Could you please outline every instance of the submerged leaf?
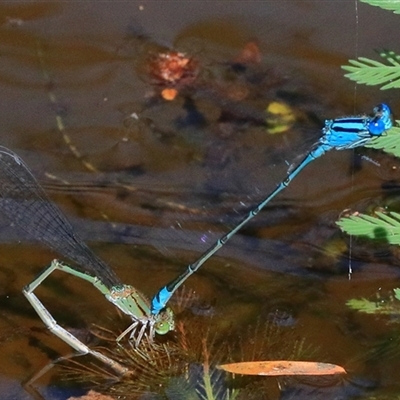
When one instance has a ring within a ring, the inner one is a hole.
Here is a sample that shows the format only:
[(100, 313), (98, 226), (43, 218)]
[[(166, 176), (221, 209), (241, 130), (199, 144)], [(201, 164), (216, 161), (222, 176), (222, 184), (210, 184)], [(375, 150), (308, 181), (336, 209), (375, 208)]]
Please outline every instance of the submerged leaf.
[(220, 365), (218, 367), (228, 372), (244, 375), (278, 376), (301, 375), (331, 375), (344, 374), (346, 373), (345, 369), (337, 365), (333, 364), (317, 362), (297, 361), (291, 361), (280, 360), (276, 361), (263, 361), (243, 362)]
[(266, 109), (267, 117), (267, 130), (269, 134), (281, 133), (285, 132), (291, 128), (296, 121), (296, 117), (294, 111), (287, 103), (274, 101), (270, 103)]

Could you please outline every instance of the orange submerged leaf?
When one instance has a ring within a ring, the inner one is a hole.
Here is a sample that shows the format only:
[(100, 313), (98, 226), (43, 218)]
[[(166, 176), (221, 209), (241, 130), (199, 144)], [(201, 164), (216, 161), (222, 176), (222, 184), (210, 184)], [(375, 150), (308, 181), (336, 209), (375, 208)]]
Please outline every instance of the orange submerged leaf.
[(177, 95), (178, 95), (178, 91), (176, 89), (172, 88), (167, 88), (163, 90), (162, 89), (161, 95), (165, 100), (170, 101), (174, 100)]
[(264, 361), (244, 362), (220, 365), (219, 364), (218, 368), (232, 373), (246, 375), (282, 376), (295, 375), (331, 375), (344, 374), (346, 373), (345, 369), (337, 365), (333, 364), (317, 362), (297, 361), (290, 361), (280, 360), (278, 361)]
[(257, 64), (261, 62), (262, 61), (262, 57), (261, 52), (258, 45), (255, 41), (249, 41), (244, 47), (239, 55), (235, 60), (237, 62), (246, 64), (253, 63)]

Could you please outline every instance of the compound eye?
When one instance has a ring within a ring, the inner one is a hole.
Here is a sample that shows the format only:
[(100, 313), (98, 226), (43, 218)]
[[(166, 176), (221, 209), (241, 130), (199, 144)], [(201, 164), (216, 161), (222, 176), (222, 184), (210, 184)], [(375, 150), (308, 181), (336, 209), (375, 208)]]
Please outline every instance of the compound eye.
[(381, 119), (377, 118), (379, 119), (374, 119), (368, 123), (368, 130), (371, 135), (376, 136), (380, 136), (385, 130), (385, 126), (384, 122)]
[(375, 107), (373, 111), (375, 114), (378, 113), (384, 114), (385, 113), (390, 114), (390, 109), (386, 104), (382, 103)]
[(164, 335), (168, 333), (171, 330), (170, 323), (165, 321), (160, 321), (155, 325), (155, 329), (156, 333), (160, 335)]

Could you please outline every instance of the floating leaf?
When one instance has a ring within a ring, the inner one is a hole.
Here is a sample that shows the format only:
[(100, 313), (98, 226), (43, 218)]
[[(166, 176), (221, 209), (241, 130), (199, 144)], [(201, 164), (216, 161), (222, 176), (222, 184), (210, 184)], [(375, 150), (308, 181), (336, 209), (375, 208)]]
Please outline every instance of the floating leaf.
[(388, 215), (381, 212), (376, 212), (376, 216), (371, 216), (364, 214), (359, 214), (346, 217), (340, 219), (337, 224), (342, 230), (351, 235), (365, 236), (372, 239), (383, 239), (391, 244), (400, 244), (400, 214), (395, 212), (390, 212)]
[(396, 88), (400, 88), (400, 56), (393, 51), (385, 50), (378, 54), (388, 63), (386, 64), (364, 57), (360, 57), (356, 60), (349, 59), (349, 65), (342, 66), (342, 69), (350, 72), (344, 76), (360, 84), (373, 85), (382, 85), (381, 90)]
[(279, 361), (263, 361), (243, 362), (220, 365), (217, 367), (231, 373), (245, 375), (274, 376), (305, 375), (330, 375), (345, 374), (346, 372), (343, 367), (333, 364), (317, 362), (294, 361), (277, 360)]
[(100, 393), (98, 393), (92, 390), (90, 390), (86, 395), (78, 397), (69, 397), (68, 400), (114, 400), (113, 398), (107, 395), (104, 395)]

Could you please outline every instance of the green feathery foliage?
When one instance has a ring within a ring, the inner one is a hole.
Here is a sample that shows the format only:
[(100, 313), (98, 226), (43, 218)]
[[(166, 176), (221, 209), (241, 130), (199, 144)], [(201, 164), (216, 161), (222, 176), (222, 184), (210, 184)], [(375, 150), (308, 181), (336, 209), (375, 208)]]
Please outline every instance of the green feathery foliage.
[(359, 214), (346, 217), (340, 219), (337, 224), (342, 230), (351, 235), (363, 236), (372, 239), (383, 240), (390, 244), (400, 244), (400, 214), (395, 212), (391, 212), (387, 214), (380, 212), (376, 212), (375, 216), (371, 216), (364, 214)]
[(370, 314), (391, 314), (394, 312), (385, 304), (383, 305), (377, 302), (369, 300), (365, 298), (358, 299), (351, 299), (346, 302), (347, 306), (354, 310), (365, 313)]
[[(391, 50), (384, 50), (378, 53), (384, 62), (375, 61), (364, 57), (360, 57), (356, 60), (349, 60), (350, 65), (342, 66), (343, 69), (349, 72), (344, 76), (360, 84), (373, 85), (382, 85), (381, 90), (396, 88), (400, 88), (400, 55)], [(391, 244), (400, 244), (400, 214), (393, 212), (387, 214), (378, 212), (373, 216), (362, 214), (341, 218), (337, 223), (342, 230), (351, 235), (361, 235), (373, 239), (384, 240)], [(396, 125), (383, 135), (372, 140), (364, 146), (367, 147), (382, 150), (395, 156), (400, 158), (400, 121), (396, 121)], [(359, 0), (371, 5), (380, 7), (384, 9), (393, 11), (395, 13), (400, 13), (400, 0)]]
[(381, 7), (383, 9), (389, 10), (392, 11), (397, 14), (400, 14), (400, 1), (398, 0), (359, 0), (362, 2), (369, 4), (369, 5)]
[(382, 150), (388, 153), (400, 158), (400, 120), (396, 120), (395, 123), (396, 126), (392, 127), (391, 129), (381, 136), (375, 138), (365, 145), (365, 147), (372, 148), (379, 150)]
[(400, 88), (400, 56), (393, 51), (385, 50), (380, 52), (379, 51), (379, 56), (383, 58), (386, 63), (379, 62), (365, 57), (360, 57), (356, 60), (349, 60), (350, 65), (341, 66), (343, 69), (349, 72), (344, 76), (360, 84), (370, 85), (382, 85), (381, 90), (396, 88)]
[(398, 300), (398, 296), (400, 289), (396, 288), (390, 296), (386, 296), (386, 298), (382, 298), (381, 296), (376, 296), (376, 298), (371, 300), (364, 298), (357, 299), (353, 299), (349, 300), (346, 304), (352, 309), (365, 313), (370, 314), (393, 315), (400, 315), (400, 304)]

